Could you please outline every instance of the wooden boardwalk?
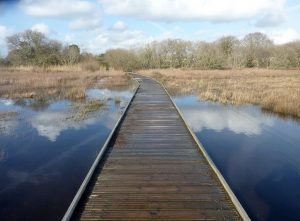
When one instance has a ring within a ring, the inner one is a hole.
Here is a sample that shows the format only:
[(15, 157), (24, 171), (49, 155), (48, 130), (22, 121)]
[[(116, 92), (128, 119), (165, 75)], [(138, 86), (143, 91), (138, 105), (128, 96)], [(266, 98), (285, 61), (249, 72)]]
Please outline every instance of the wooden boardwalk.
[(247, 215), (232, 193), (220, 178), (220, 174), (217, 174), (194, 138), (169, 96), (161, 85), (152, 79), (141, 77), (139, 88), (120, 124), (92, 175), (78, 203), (73, 204), (73, 209), (63, 220), (190, 220), (248, 220)]

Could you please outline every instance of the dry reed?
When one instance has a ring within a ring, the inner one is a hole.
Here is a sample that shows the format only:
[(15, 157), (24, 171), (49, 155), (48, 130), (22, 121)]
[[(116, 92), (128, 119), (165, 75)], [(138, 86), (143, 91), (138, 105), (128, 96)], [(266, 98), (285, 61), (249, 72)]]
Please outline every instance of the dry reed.
[(73, 66), (54, 66), (46, 68), (39, 68), (30, 66), (28, 67), (2, 68), (0, 70), (0, 97), (4, 98), (21, 99), (25, 98), (62, 99), (78, 100), (85, 98), (85, 90), (92, 87), (96, 88), (111, 87), (118, 85), (127, 85), (128, 81), (127, 77), (123, 72), (111, 70), (111, 71), (100, 70), (96, 71), (90, 71), (81, 69), (77, 64)]
[(272, 112), (287, 116), (300, 118), (300, 70), (280, 70), (258, 69), (224, 70), (192, 70), (170, 69), (161, 69), (157, 70), (152, 70), (140, 71), (141, 74), (151, 76), (164, 83), (167, 89), (174, 95), (178, 94), (182, 95), (187, 94), (196, 94), (200, 99), (218, 102), (236, 104), (252, 104), (261, 106), (263, 110)]
[(80, 103), (74, 103), (73, 106), (73, 112), (72, 119), (74, 119), (76, 121), (80, 121), (88, 118), (89, 114), (100, 111), (102, 109), (105, 107), (105, 103), (103, 101), (97, 100), (91, 100), (86, 102)]

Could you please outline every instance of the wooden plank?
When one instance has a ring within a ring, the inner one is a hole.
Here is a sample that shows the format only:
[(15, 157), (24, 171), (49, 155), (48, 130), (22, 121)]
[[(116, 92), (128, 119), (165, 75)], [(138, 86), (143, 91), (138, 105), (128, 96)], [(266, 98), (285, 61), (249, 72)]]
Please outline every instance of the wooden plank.
[(83, 220), (89, 220), (93, 219), (97, 220), (142, 220), (140, 219), (147, 220), (153, 220), (157, 219), (162, 220), (231, 220), (238, 219), (238, 217), (233, 211), (229, 210), (211, 210), (205, 209), (207, 210), (184, 210), (186, 211), (178, 210), (170, 210), (172, 211), (164, 210), (158, 210), (148, 211), (138, 210), (134, 211), (130, 210), (100, 211), (87, 211), (82, 214)]
[(206, 158), (202, 153), (169, 96), (160, 84), (148, 78), (139, 77), (140, 86), (112, 143), (111, 147), (107, 150), (103, 159), (96, 169), (84, 194), (73, 215), (72, 220), (242, 220), (240, 214)]

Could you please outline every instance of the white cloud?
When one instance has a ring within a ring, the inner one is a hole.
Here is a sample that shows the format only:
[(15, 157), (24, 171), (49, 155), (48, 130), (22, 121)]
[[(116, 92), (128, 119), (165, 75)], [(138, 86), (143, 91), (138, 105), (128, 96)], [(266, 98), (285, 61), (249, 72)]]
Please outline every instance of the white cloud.
[(256, 16), (271, 12), (280, 9), (285, 1), (283, 0), (252, 0), (250, 4), (248, 0), (229, 0), (225, 1), (221, 0), (209, 0), (211, 1), (203, 0), (146, 0), (142, 1), (138, 0), (129, 0), (125, 1), (113, 0), (99, 0), (105, 12), (112, 15), (129, 16), (141, 19), (151, 20), (170, 21), (197, 20), (203, 21), (222, 22), (256, 18)]
[(143, 45), (143, 44), (148, 43), (155, 39), (150, 36), (148, 36), (143, 32), (139, 30), (133, 30), (127, 29), (123, 31), (116, 31), (110, 28), (108, 29), (99, 28), (99, 29), (84, 33), (79, 33), (72, 36), (68, 36), (68, 39), (74, 39), (73, 44), (74, 42), (79, 45), (84, 47), (83, 50), (88, 51), (95, 54), (104, 52), (109, 49), (114, 48), (136, 48)]
[(72, 44), (76, 42), (76, 38), (77, 39), (75, 34), (73, 33), (69, 33), (64, 36), (64, 41), (69, 44)]
[(277, 30), (272, 32), (269, 35), (276, 45), (277, 44), (282, 44), (294, 41), (300, 39), (300, 33), (292, 28), (287, 28), (289, 29)]
[(265, 15), (260, 19), (257, 21), (256, 25), (259, 27), (264, 27), (277, 26), (283, 23), (287, 20), (287, 16), (283, 13), (282, 12), (279, 12), (275, 13), (269, 13)]
[(268, 9), (267, 12), (257, 21), (256, 25), (260, 27), (272, 27), (277, 26), (283, 23), (288, 20), (288, 17), (284, 9), (285, 9), (284, 4), (285, 4), (285, 0), (278, 0), (272, 7), (269, 11)]
[(70, 22), (69, 27), (69, 28), (73, 30), (86, 29), (94, 29), (100, 27), (101, 20), (99, 19), (101, 18), (91, 18), (83, 17), (85, 18), (80, 18)]
[(34, 25), (31, 29), (31, 30), (40, 32), (46, 35), (50, 34), (51, 32), (49, 28), (46, 24), (42, 23), (41, 23)]
[(110, 41), (112, 45), (111, 46), (115, 48), (118, 47), (123, 48), (136, 47), (141, 45), (147, 42), (147, 38), (143, 32), (138, 30), (127, 30), (123, 32), (111, 33), (110, 34)]
[(5, 56), (7, 53), (7, 51), (6, 38), (12, 34), (13, 34), (13, 31), (5, 26), (0, 25), (0, 57), (3, 56)]
[(118, 31), (123, 31), (127, 29), (127, 28), (124, 22), (122, 21), (117, 21), (117, 22), (113, 24), (112, 29)]
[(40, 0), (23, 0), (20, 2), (20, 6), (28, 15), (40, 17), (71, 17), (83, 15), (87, 15), (93, 11), (93, 4), (88, 1), (82, 0), (46, 0), (48, 1)]
[(2, 40), (6, 38), (11, 32), (11, 30), (5, 26), (0, 25), (0, 39), (2, 39)]

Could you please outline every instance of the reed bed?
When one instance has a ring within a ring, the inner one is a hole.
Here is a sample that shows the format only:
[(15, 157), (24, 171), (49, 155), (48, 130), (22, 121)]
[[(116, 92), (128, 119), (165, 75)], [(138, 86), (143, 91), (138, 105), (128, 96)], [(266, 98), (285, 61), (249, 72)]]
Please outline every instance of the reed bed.
[(300, 118), (300, 70), (281, 70), (259, 69), (224, 70), (195, 70), (173, 69), (156, 69), (154, 70), (148, 70), (140, 71), (141, 74), (151, 76), (162, 82), (173, 95), (180, 95), (193, 94), (199, 97), (199, 99), (220, 102), (226, 104), (250, 104), (259, 105), (263, 110), (273, 112), (285, 116)]
[(26, 66), (6, 68), (0, 68), (0, 98), (23, 99), (23, 98), (62, 99), (79, 100), (85, 98), (86, 94), (85, 92), (87, 88), (92, 88), (115, 87), (121, 85), (128, 85), (128, 77), (123, 72), (114, 70), (108, 71), (99, 69), (98, 71), (87, 70), (78, 65), (72, 66), (53, 66), (45, 68), (34, 67), (32, 66), (24, 67)]

